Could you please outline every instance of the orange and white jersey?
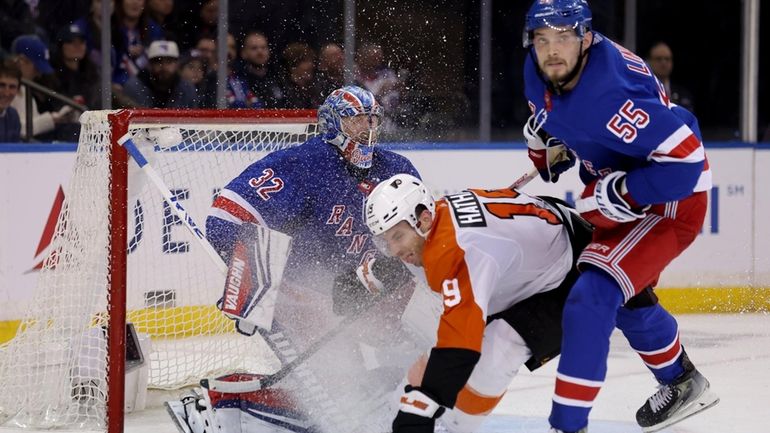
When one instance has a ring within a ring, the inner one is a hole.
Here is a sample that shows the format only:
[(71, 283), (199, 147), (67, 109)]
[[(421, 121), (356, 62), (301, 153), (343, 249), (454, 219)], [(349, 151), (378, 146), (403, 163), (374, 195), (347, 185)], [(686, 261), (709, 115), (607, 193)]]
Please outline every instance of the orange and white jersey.
[(439, 323), (437, 348), (462, 348), (480, 352), (487, 316), (503, 311), (530, 296), (557, 288), (571, 268), (573, 256), (567, 232), (557, 214), (540, 199), (510, 189), (492, 190), (478, 190), (472, 189), (445, 197), (437, 202), (435, 218), (423, 249), (423, 264), (428, 283), (432, 290), (443, 295), (444, 311)]

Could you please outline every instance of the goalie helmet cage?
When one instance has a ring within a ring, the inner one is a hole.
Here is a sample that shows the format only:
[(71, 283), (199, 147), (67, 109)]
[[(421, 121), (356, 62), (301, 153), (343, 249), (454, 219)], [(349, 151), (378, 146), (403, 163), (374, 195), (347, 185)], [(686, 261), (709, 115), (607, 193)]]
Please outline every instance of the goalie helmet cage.
[(178, 389), (209, 375), (261, 368), (266, 361), (263, 347), (256, 347), (256, 338), (240, 337), (214, 305), (222, 293), (225, 278), (182, 225), (152, 185), (142, 181), (142, 174), (117, 140), (130, 131), (138, 145), (152, 146), (143, 152), (199, 226), (203, 225), (213, 197), (226, 182), (268, 152), (299, 144), (317, 132), (316, 110), (121, 110), (86, 112), (81, 117), (82, 127), (73, 173), (32, 301), (13, 339), (0, 346), (0, 377), (4, 389), (0, 396), (0, 427), (57, 428), (107, 431), (111, 433), (123, 432), (126, 347), (126, 320), (134, 323), (138, 332), (150, 336), (148, 385), (153, 388)]

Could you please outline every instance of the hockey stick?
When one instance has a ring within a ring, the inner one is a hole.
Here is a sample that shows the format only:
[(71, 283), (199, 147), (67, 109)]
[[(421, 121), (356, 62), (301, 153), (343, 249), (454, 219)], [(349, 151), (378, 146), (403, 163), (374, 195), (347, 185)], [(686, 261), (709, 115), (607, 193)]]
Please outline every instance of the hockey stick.
[(359, 319), (383, 299), (393, 294), (414, 286), (414, 282), (410, 279), (407, 283), (392, 291), (377, 296), (371, 299), (354, 314), (347, 316), (331, 329), (308, 346), (304, 351), (291, 361), (285, 364), (276, 372), (259, 379), (236, 382), (225, 381), (211, 378), (201, 380), (201, 386), (210, 390), (225, 393), (236, 393), (251, 392), (270, 387), (286, 377), (295, 370), (305, 361), (311, 357), (328, 342), (347, 329), (349, 325)]
[[(118, 143), (124, 147), (147, 177), (159, 191), (168, 205), (189, 231), (194, 234), (196, 239), (221, 274), (227, 278), (230, 269), (206, 238), (191, 216), (172, 194), (170, 189), (148, 161), (133, 139), (132, 134), (128, 133), (119, 139)], [(254, 281), (259, 289), (254, 297), (255, 305), (248, 305), (246, 316), (263, 300), (274, 300), (277, 292), (273, 291), (269, 296), (264, 296), (270, 287), (278, 287), (281, 278), (270, 277), (270, 272), (265, 272), (265, 267), (278, 266), (281, 275), (283, 271), (283, 265), (273, 262), (270, 253), (270, 242), (274, 239), (280, 243), (292, 238), (284, 234), (265, 227), (259, 227), (266, 235), (259, 237), (259, 245), (255, 248), (264, 253), (260, 254), (261, 260), (257, 260), (256, 266), (261, 270)], [(221, 309), (224, 314), (231, 318), (240, 318), (239, 323), (243, 323), (243, 317), (230, 311), (238, 306), (233, 303), (224, 303)], [(255, 327), (269, 327), (272, 320), (272, 311), (254, 323), (250, 323)], [(264, 309), (258, 310), (264, 314)], [(231, 284), (228, 283), (228, 291)], [(266, 239), (266, 243), (261, 242)]]
[[(148, 161), (134, 142), (131, 134), (127, 133), (117, 141), (123, 146), (163, 196), (165, 200), (188, 229), (194, 234), (201, 245), (216, 265), (218, 270), (224, 275), (228, 275), (228, 268), (222, 259), (205, 237), (190, 215), (174, 197), (166, 184)], [(352, 323), (357, 317), (377, 303), (381, 295), (373, 300), (370, 304), (365, 305), (359, 313), (346, 318), (336, 327), (313, 343), (301, 354), (296, 358), (282, 366), (280, 370), (269, 377), (270, 379), (263, 380), (261, 386), (259, 380), (254, 386), (253, 381), (239, 383), (242, 384), (251, 384), (250, 389), (252, 391), (265, 388), (279, 381), (293, 371), (322, 347), (327, 342), (344, 330), (348, 323)], [(224, 388), (237, 383), (218, 381), (214, 379), (202, 379), (201, 385), (208, 388), (205, 384), (213, 382), (226, 384)], [(262, 338), (270, 345), (272, 340), (271, 335), (265, 330), (258, 328)], [(241, 391), (225, 391), (218, 389), (222, 392), (243, 392)]]
[(531, 172), (526, 173), (520, 177), (509, 186), (509, 189), (517, 189), (522, 187), (528, 184), (532, 180), (538, 176), (538, 170), (535, 168), (530, 171)]
[[(342, 332), (345, 328), (356, 320), (364, 313), (377, 304), (379, 300), (388, 294), (383, 294), (373, 299), (362, 307), (357, 313), (346, 317), (332, 329), (312, 343), (307, 349), (293, 360), (283, 366), (276, 372), (263, 378), (236, 382), (219, 380), (214, 378), (203, 379), (200, 383), (202, 387), (214, 391), (226, 393), (234, 393), (251, 392), (271, 386), (284, 378), (293, 371), (303, 362), (312, 356), (327, 342)], [(513, 189), (522, 187), (538, 176), (538, 169), (532, 169), (531, 171), (523, 175), (511, 184), (509, 188)]]
[(169, 188), (141, 152), (134, 142), (130, 133), (127, 133), (119, 139), (118, 143), (124, 147), (140, 168), (160, 192), (167, 203), (183, 223), (195, 236), (202, 248), (212, 260), (220, 272), (225, 276), (228, 271), (228, 267), (213, 247), (208, 241), (203, 233), (198, 227), (190, 215), (181, 205), (173, 195)]

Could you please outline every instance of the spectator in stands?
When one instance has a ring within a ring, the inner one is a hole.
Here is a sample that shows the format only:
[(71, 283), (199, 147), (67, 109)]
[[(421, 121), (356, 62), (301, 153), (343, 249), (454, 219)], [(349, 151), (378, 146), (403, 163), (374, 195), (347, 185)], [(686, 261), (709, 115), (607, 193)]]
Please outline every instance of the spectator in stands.
[[(101, 9), (102, 0), (92, 0), (88, 14), (74, 21), (73, 24), (77, 26), (81, 29), (85, 36), (87, 50), (88, 56), (94, 65), (96, 65), (98, 71), (101, 75), (101, 43), (102, 13)], [(114, 8), (114, 0), (109, 0), (111, 15)], [(111, 56), (114, 57), (114, 51)]]
[(292, 42), (286, 46), (282, 53), (282, 59), (287, 69), (290, 66), (307, 59), (315, 61), (316, 53), (309, 44), (302, 42)]
[(217, 34), (218, 15), (219, 7), (219, 0), (204, 0), (199, 13), (200, 21), (199, 23), (198, 34), (204, 36), (208, 36), (211, 38), (215, 38)]
[(318, 98), (316, 105), (320, 105), (325, 97), (334, 90), (343, 86), (344, 82), (344, 54), (342, 48), (337, 43), (328, 43), (321, 48), (319, 55), (318, 66), (316, 76), (316, 86)]
[(288, 45), (283, 52), (283, 59), (285, 63), (286, 69), (283, 86), (284, 96), (281, 106), (284, 108), (291, 108), (300, 109), (311, 108), (319, 105), (314, 83), (315, 63), (315, 53), (309, 45), (305, 43), (294, 42)]
[(101, 109), (101, 98), (100, 75), (96, 65), (87, 57), (87, 49), (86, 36), (82, 28), (75, 24), (71, 24), (60, 31), (58, 37), (58, 44), (52, 60), (53, 66), (59, 82), (61, 93), (92, 109)]
[[(205, 61), (206, 71), (212, 70), (216, 70), (217, 64), (217, 49), (216, 40), (208, 37), (202, 37), (195, 43), (195, 49), (200, 55), (203, 61)], [(228, 44), (230, 39), (233, 35), (228, 35)]]
[[(232, 34), (228, 34), (227, 41), (227, 79), (225, 91), (226, 104), (227, 108), (264, 108), (264, 103), (260, 99), (256, 97), (244, 80), (234, 73), (233, 69), (233, 65), (236, 61), (237, 51), (235, 40)], [(208, 108), (217, 108), (217, 69), (210, 70), (206, 78), (205, 93), (201, 99), (201, 107)]]
[(50, 38), (53, 45), (60, 30), (87, 14), (91, 5), (91, 0), (25, 0), (30, 4), (37, 4), (38, 13), (34, 21), (43, 29)]
[(35, 33), (36, 28), (29, 4), (24, 0), (0, 0), (0, 43), (3, 49), (9, 50), (13, 40), (22, 35)]
[(11, 105), (19, 90), (20, 85), (21, 73), (18, 68), (9, 63), (6, 64), (0, 63), (0, 142), (19, 142), (21, 127), (19, 114)]
[[(53, 69), (49, 62), (49, 52), (45, 45), (37, 36), (25, 35), (17, 38), (12, 44), (13, 61), (21, 71), (22, 78), (32, 81), (50, 88), (47, 84), (54, 81)], [(56, 139), (55, 130), (57, 125), (76, 121), (73, 111), (68, 105), (56, 110), (49, 108), (54, 105), (48, 102), (47, 97), (38, 95), (32, 91), (33, 136), (41, 140)], [(27, 90), (26, 86), (22, 86), (12, 104), (19, 114), (22, 127), (21, 133), (22, 138), (26, 138), (26, 108), (25, 99)]]
[(155, 22), (163, 31), (164, 39), (169, 40), (175, 40), (178, 35), (177, 23), (173, 14), (174, 8), (174, 0), (147, 0), (147, 11), (149, 18)]
[(356, 51), (356, 59), (358, 70), (355, 81), (358, 85), (365, 88), (373, 93), (377, 99), (383, 106), (385, 111), (388, 115), (383, 124), (383, 132), (393, 132), (396, 128), (396, 124), (393, 120), (393, 116), (399, 113), (399, 105), (403, 86), (395, 72), (386, 65), (383, 51), (381, 46), (373, 43), (365, 43)]
[(112, 18), (112, 42), (114, 46), (117, 64), (113, 72), (112, 81), (121, 85), (125, 84), (128, 79), (135, 76), (147, 66), (148, 58), (145, 52), (145, 47), (153, 41), (164, 39), (163, 32), (159, 25), (150, 18), (145, 10), (145, 0), (115, 0), (115, 9)]
[(201, 95), (205, 92), (206, 62), (200, 52), (194, 49), (182, 56), (179, 63), (180, 67), (180, 75), (182, 79), (194, 85), (195, 86), (197, 95)]
[(247, 84), (252, 93), (259, 99), (261, 105), (270, 108), (278, 107), (283, 98), (283, 94), (277, 74), (269, 67), (270, 51), (267, 37), (261, 32), (253, 31), (245, 36), (241, 52), (241, 58), (235, 68), (236, 75)]
[(210, 39), (216, 39), (217, 31), (219, 4), (218, 0), (187, 0), (180, 3), (181, 5), (178, 11), (180, 24), (180, 30), (179, 43), (182, 49), (188, 49), (194, 47), (198, 40), (203, 37)]
[(149, 67), (127, 81), (124, 87), (127, 96), (134, 100), (140, 107), (165, 108), (198, 108), (198, 102), (195, 87), (190, 83), (182, 79), (179, 73), (179, 52), (178, 45), (172, 41), (161, 40), (152, 42), (148, 49)]
[(681, 106), (694, 114), (694, 100), (691, 92), (677, 83), (672, 81), (671, 78), (673, 67), (673, 54), (669, 45), (664, 42), (657, 42), (650, 48), (647, 60), (653, 72), (660, 81), (664, 85), (666, 93), (672, 102)]
[[(202, 37), (196, 44), (196, 49), (200, 51), (206, 61), (207, 67), (207, 71), (216, 71), (218, 67), (218, 61), (217, 57), (218, 51), (217, 42), (215, 39), (211, 39), (207, 37)], [(231, 63), (237, 56), (237, 50), (235, 38), (231, 33), (228, 33), (226, 42), (227, 50), (226, 60)]]

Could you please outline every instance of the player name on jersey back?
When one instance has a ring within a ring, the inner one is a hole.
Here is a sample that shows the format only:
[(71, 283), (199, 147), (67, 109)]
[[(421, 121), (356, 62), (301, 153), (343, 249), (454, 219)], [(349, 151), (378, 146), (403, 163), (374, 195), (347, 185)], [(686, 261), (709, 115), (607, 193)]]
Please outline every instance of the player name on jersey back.
[(484, 227), (487, 225), (480, 204), (476, 195), (469, 191), (464, 191), (457, 194), (449, 195), (446, 198), (453, 210), (454, 215), (459, 227)]

